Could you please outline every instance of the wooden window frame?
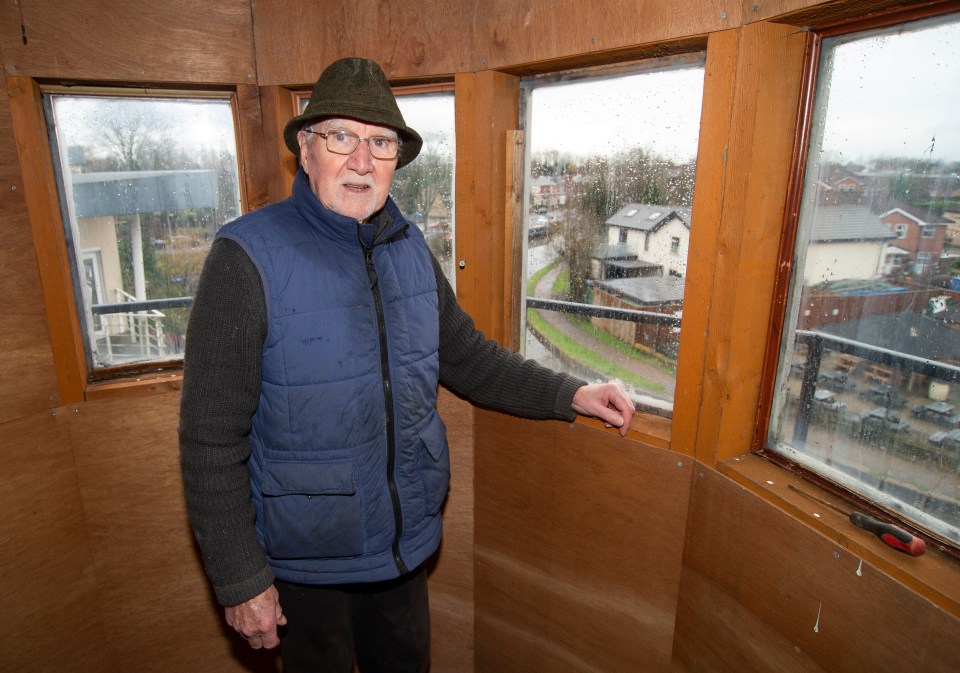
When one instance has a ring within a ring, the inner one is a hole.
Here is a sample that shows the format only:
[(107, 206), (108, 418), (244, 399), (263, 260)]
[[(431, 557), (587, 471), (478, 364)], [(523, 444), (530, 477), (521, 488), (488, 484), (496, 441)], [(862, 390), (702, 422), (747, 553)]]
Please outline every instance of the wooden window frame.
[(236, 135), (241, 211), (248, 212), (254, 177), (264, 171), (245, 162), (250, 153), (250, 115), (242, 113), (244, 106), (250, 107), (249, 99), (257, 93), (253, 85), (225, 88), (210, 87), (185, 89), (177, 86), (135, 87), (72, 83), (68, 89), (55, 82), (45, 84), (33, 78), (7, 76), (6, 81), (16, 142), (21, 165), (28, 216), (38, 262), (57, 378), (59, 404), (76, 404), (88, 399), (125, 394), (141, 394), (178, 389), (182, 378), (182, 360), (156, 361), (91, 370), (83, 328), (80, 323), (78, 302), (64, 227), (58, 183), (42, 96), (48, 92), (67, 92), (100, 95), (217, 97), (230, 99)]
[[(889, 512), (880, 509), (870, 500), (836, 484), (766, 447), (778, 370), (781, 340), (787, 319), (786, 311), (791, 285), (791, 276), (805, 176), (822, 43), (825, 38), (852, 34), (960, 12), (960, 1), (926, 3), (905, 9), (898, 7), (866, 18), (828, 17), (820, 25), (808, 26), (810, 15), (804, 11), (782, 19), (784, 23), (802, 25), (807, 29), (807, 46), (803, 61), (795, 139), (783, 219), (777, 278), (775, 286), (761, 381), (761, 390), (750, 451), (752, 455), (740, 454), (720, 455), (719, 469), (754, 490), (765, 490), (764, 482), (772, 488), (778, 482), (789, 485), (797, 493), (786, 495), (779, 488), (781, 503), (788, 508), (809, 507), (811, 500), (824, 504), (824, 496), (836, 507), (854, 509), (889, 516)], [(864, 548), (860, 553), (878, 559), (878, 563), (925, 595), (942, 598), (934, 588), (939, 582), (929, 573), (915, 574), (913, 569), (899, 560), (897, 553), (884, 550), (878, 556)], [(934, 537), (905, 520), (900, 520), (901, 526), (927, 541), (928, 546), (960, 559), (960, 549)], [(835, 535), (846, 522), (834, 523), (829, 527)], [(795, 497), (803, 491), (807, 500)], [(754, 460), (757, 456), (765, 467)]]

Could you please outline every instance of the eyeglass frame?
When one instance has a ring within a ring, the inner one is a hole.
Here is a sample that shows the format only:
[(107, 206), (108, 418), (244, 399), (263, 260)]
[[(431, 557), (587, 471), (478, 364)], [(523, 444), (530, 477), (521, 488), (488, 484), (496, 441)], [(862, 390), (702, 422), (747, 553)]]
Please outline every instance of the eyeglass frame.
[[(378, 135), (362, 137), (353, 132), (341, 129), (331, 129), (326, 132), (322, 132), (307, 128), (302, 128), (304, 132), (316, 135), (324, 139), (326, 149), (331, 152), (343, 156), (348, 156), (356, 152), (362, 142), (367, 142), (368, 150), (372, 158), (387, 161), (395, 159), (399, 156), (400, 150), (403, 143), (401, 139), (388, 136)], [(328, 138), (329, 134), (342, 134), (356, 138), (357, 140), (356, 144), (350, 152), (340, 152), (330, 148)], [(396, 150), (393, 156), (389, 157), (379, 157), (375, 155), (369, 141), (372, 139), (381, 139), (395, 143)]]

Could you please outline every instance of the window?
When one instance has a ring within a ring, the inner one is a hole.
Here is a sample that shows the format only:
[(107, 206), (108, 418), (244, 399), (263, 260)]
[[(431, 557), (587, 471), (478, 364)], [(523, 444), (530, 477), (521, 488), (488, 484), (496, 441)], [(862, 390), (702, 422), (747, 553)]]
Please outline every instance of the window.
[(422, 230), (431, 250), (440, 263), (448, 280), (455, 287), (454, 261), (455, 235), (454, 169), (455, 161), (455, 122), (454, 95), (452, 91), (424, 93), (404, 93), (404, 89), (397, 89), (397, 100), (406, 123), (420, 134), (424, 141), (423, 147), (416, 160), (396, 172), (390, 193), (402, 212)]
[[(881, 218), (896, 212), (916, 214), (916, 219), (937, 222), (948, 199), (935, 198), (960, 165), (960, 120), (954, 112), (960, 102), (960, 61), (953, 57), (960, 35), (960, 16), (949, 16), (823, 39), (788, 307), (767, 446), (952, 544), (960, 543), (960, 341), (956, 308), (941, 286), (919, 276), (899, 275), (930, 263), (941, 252), (917, 254), (915, 265), (900, 264), (898, 257), (909, 252), (888, 243), (900, 235), (897, 245), (911, 247), (899, 223), (892, 231)], [(837, 202), (822, 198), (821, 188), (839, 174), (855, 174), (864, 186), (858, 200)]]
[(90, 371), (128, 364), (181, 359), (188, 316), (202, 264), (217, 228), (241, 214), (233, 106), (229, 95), (128, 94), (124, 92), (88, 94), (51, 89), (45, 92), (44, 101), (55, 159), (68, 244)]
[(928, 239), (936, 237), (936, 229), (932, 226), (927, 226), (921, 227), (921, 238)]
[[(526, 216), (524, 352), (529, 357), (591, 381), (619, 379), (642, 409), (669, 417), (672, 413), (683, 297), (686, 264), (704, 74), (702, 53), (626, 66), (529, 78), (521, 83), (522, 126), (525, 130), (526, 194), (537, 184), (553, 184), (555, 193), (544, 215), (537, 212), (541, 202), (532, 202)], [(531, 226), (543, 215), (552, 223), (547, 236), (530, 237)]]

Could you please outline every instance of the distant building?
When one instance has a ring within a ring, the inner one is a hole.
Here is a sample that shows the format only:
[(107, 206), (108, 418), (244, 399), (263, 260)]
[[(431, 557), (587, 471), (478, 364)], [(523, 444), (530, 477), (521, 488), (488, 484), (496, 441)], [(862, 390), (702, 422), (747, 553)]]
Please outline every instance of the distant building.
[(952, 223), (947, 218), (910, 205), (902, 204), (884, 213), (880, 218), (897, 237), (896, 248), (906, 251), (909, 273), (917, 276), (928, 277), (934, 273), (937, 267), (937, 262), (944, 249), (946, 239), (947, 227)]
[(597, 280), (658, 276), (663, 276), (663, 267), (655, 263), (641, 261), (631, 246), (619, 243), (614, 245), (604, 244), (600, 246), (595, 250), (591, 260), (591, 278)]
[[(679, 316), (682, 312), (684, 288), (684, 279), (674, 276), (624, 278), (597, 282), (594, 286), (594, 303), (598, 305), (644, 311), (674, 316)], [(592, 322), (599, 328), (628, 344), (643, 347), (670, 358), (676, 358), (679, 344), (679, 330), (675, 326), (641, 323), (603, 318), (593, 318)]]
[(659, 265), (665, 274), (680, 278), (685, 277), (690, 233), (690, 210), (670, 206), (632, 203), (626, 205), (606, 221), (608, 232), (608, 245), (624, 244), (636, 253), (638, 261)]
[(818, 208), (813, 222), (803, 270), (804, 285), (811, 286), (839, 279), (872, 279), (881, 274), (891, 258), (900, 259), (903, 251), (889, 250), (888, 242), (895, 237), (877, 215), (871, 213), (868, 207), (844, 205)]
[(561, 187), (560, 183), (554, 178), (547, 176), (539, 176), (531, 183), (531, 193), (532, 205), (535, 209), (540, 208), (544, 208), (548, 210), (554, 209), (564, 204), (564, 191)]

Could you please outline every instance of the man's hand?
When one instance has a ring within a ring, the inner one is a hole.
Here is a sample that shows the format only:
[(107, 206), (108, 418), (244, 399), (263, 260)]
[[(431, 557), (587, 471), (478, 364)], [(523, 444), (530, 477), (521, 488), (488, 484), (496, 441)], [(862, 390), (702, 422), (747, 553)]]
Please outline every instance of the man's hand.
[(578, 389), (573, 397), (572, 406), (573, 410), (582, 415), (595, 417), (603, 421), (610, 426), (617, 427), (621, 436), (625, 436), (630, 425), (631, 418), (635, 411), (635, 405), (618, 383), (607, 383), (605, 384), (592, 384), (583, 386)]
[(224, 608), (227, 623), (245, 638), (253, 649), (265, 648), (270, 649), (276, 647), (280, 643), (277, 631), (277, 625), (285, 625), (287, 621), (280, 606), (278, 592), (272, 584), (267, 590), (255, 597), (241, 604)]

